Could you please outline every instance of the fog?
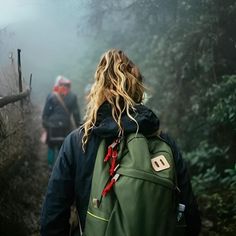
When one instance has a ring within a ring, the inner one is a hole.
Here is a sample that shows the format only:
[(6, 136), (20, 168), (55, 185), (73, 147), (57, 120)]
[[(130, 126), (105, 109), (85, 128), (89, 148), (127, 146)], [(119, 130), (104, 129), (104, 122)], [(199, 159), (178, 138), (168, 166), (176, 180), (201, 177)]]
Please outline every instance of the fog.
[[(57, 75), (61, 74), (72, 80), (72, 89), (77, 93), (79, 97), (83, 98), (86, 85), (92, 81), (94, 72), (99, 59), (102, 53), (109, 48), (120, 48), (128, 52), (130, 56), (135, 58), (141, 65), (145, 75), (145, 67), (142, 60), (143, 52), (142, 48), (149, 49), (149, 44), (142, 45), (142, 36), (145, 40), (145, 32), (140, 25), (137, 32), (136, 18), (135, 14), (138, 15), (139, 11), (134, 14), (130, 6), (137, 1), (133, 0), (126, 1), (124, 0), (108, 2), (110, 1), (60, 0), (10, 0), (8, 1), (0, 0), (0, 65), (3, 66), (10, 63), (8, 54), (12, 53), (16, 63), (17, 55), (17, 48), (21, 49), (22, 74), (27, 84), (28, 83), (31, 72), (33, 76), (32, 89), (32, 99), (40, 104), (44, 102), (46, 96), (50, 91)], [(136, 43), (135, 49), (132, 49), (134, 43)], [(139, 38), (139, 43), (137, 40), (137, 35)]]
[[(84, 18), (88, 15), (89, 10), (82, 2), (69, 0), (70, 1), (56, 0), (10, 0), (8, 1), (0, 0), (0, 28), (1, 32), (0, 36), (0, 57), (1, 67), (5, 64), (9, 63), (9, 53), (13, 52), (15, 60), (17, 57), (17, 48), (21, 49), (21, 59), (23, 76), (27, 83), (31, 72), (33, 74), (32, 91), (32, 96), (36, 101), (43, 102), (47, 93), (50, 92), (52, 86), (57, 75), (62, 74), (73, 80), (73, 90), (81, 95), (88, 80), (93, 76), (94, 64), (89, 58), (88, 55), (91, 50), (91, 46), (92, 40), (90, 35), (88, 34), (89, 30), (86, 26)], [(82, 68), (89, 63), (91, 66), (91, 73), (83, 74)], [(83, 35), (78, 31), (83, 28)]]

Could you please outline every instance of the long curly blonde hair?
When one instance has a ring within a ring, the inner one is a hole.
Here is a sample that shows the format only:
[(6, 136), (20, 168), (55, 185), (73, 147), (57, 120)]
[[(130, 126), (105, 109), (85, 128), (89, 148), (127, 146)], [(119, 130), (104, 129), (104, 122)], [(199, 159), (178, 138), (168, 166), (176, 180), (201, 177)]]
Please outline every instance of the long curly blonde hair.
[(88, 96), (88, 101), (84, 124), (81, 126), (84, 130), (84, 134), (82, 138), (82, 145), (84, 149), (88, 141), (90, 132), (95, 125), (97, 117), (97, 112), (100, 106), (106, 101), (111, 104), (112, 110), (112, 116), (115, 122), (117, 123), (120, 136), (124, 132), (121, 121), (122, 114), (125, 113), (137, 124), (137, 132), (138, 130), (138, 124), (132, 116), (130, 112), (135, 110), (134, 106), (142, 102), (144, 93), (144, 87), (142, 81), (142, 76), (137, 66), (125, 55), (123, 51), (116, 49), (111, 49), (103, 54), (97, 67), (95, 74), (95, 81), (91, 88), (90, 92)]

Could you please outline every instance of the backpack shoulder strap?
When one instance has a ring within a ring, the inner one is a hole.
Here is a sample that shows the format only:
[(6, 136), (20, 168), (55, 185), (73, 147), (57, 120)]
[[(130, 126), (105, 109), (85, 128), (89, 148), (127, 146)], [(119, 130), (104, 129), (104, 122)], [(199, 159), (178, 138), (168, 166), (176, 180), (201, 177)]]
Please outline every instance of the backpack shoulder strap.
[(70, 113), (64, 102), (62, 98), (58, 93), (55, 92), (53, 93), (61, 105), (68, 114), (70, 114)]
[(73, 115), (71, 115), (64, 101), (60, 95), (57, 93), (55, 92), (53, 93), (59, 102), (66, 112), (70, 117), (70, 121), (73, 128), (76, 128), (77, 127), (76, 124), (75, 120)]

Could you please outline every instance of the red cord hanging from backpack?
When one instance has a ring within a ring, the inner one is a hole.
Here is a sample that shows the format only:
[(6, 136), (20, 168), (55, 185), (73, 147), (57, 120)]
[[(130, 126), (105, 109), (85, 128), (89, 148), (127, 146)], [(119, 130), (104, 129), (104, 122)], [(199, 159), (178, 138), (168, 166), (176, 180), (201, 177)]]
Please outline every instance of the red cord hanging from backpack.
[(106, 156), (105, 155), (104, 162), (107, 163), (110, 159), (110, 163), (109, 174), (112, 178), (113, 177), (108, 183), (105, 187), (102, 192), (102, 196), (105, 197), (107, 194), (112, 188), (114, 184), (115, 184), (119, 177), (119, 174), (116, 174), (116, 171), (119, 165), (117, 165), (118, 153), (118, 145), (120, 142), (120, 138), (118, 138), (110, 145), (109, 145)]

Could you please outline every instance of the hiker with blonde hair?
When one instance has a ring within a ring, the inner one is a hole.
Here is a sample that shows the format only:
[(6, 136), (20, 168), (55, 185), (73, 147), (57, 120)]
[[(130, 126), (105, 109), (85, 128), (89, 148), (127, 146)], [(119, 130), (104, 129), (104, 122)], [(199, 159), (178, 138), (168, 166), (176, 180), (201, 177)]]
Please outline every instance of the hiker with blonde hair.
[[(101, 143), (105, 142), (104, 150), (115, 147), (119, 142), (113, 146), (115, 140), (118, 138), (124, 139), (131, 134), (144, 137), (148, 139), (157, 135), (171, 147), (176, 168), (177, 183), (179, 192), (178, 198), (185, 207), (185, 215), (187, 227), (186, 235), (199, 235), (201, 221), (196, 201), (193, 194), (186, 165), (174, 141), (167, 135), (161, 132), (159, 126), (159, 120), (155, 114), (148, 108), (142, 104), (145, 89), (143, 83), (143, 78), (138, 67), (131, 61), (123, 51), (116, 49), (111, 49), (103, 54), (95, 72), (94, 82), (90, 90), (85, 118), (81, 127), (77, 130), (71, 133), (65, 140), (60, 151), (49, 182), (48, 188), (43, 206), (41, 220), (41, 236), (65, 236), (72, 232), (69, 222), (71, 204), (75, 203), (78, 212), (79, 220), (78, 229), (74, 235), (80, 235), (85, 229), (85, 235), (93, 235), (86, 232), (87, 223), (86, 220), (89, 214), (95, 217), (94, 220), (102, 220), (104, 225), (109, 221), (88, 212), (93, 175), (96, 169), (94, 169), (97, 155), (102, 148)], [(123, 176), (120, 176), (115, 186), (115, 181), (109, 180), (102, 192), (103, 200), (99, 199), (92, 199), (91, 204), (95, 205), (95, 211), (99, 211), (99, 206), (108, 199), (114, 195), (114, 191), (121, 185)], [(97, 232), (93, 236), (105, 235), (109, 236), (116, 235), (117, 228), (124, 228), (128, 227), (124, 217), (122, 224), (110, 225), (112, 232), (100, 233), (99, 226), (92, 231)], [(132, 199), (126, 198), (125, 206), (135, 209), (135, 201), (139, 193), (134, 191)], [(112, 177), (118, 166), (111, 161), (107, 167)], [(131, 231), (119, 235), (136, 236), (141, 236)], [(160, 220), (155, 216), (151, 216), (157, 222)], [(113, 159), (114, 149), (112, 151), (112, 157), (107, 157)], [(153, 236), (147, 233), (141, 235)], [(154, 224), (147, 227), (156, 227)], [(118, 160), (123, 157), (118, 155)], [(141, 204), (145, 207), (145, 201)], [(136, 226), (141, 228), (142, 224)], [(142, 223), (145, 224), (145, 217)]]

